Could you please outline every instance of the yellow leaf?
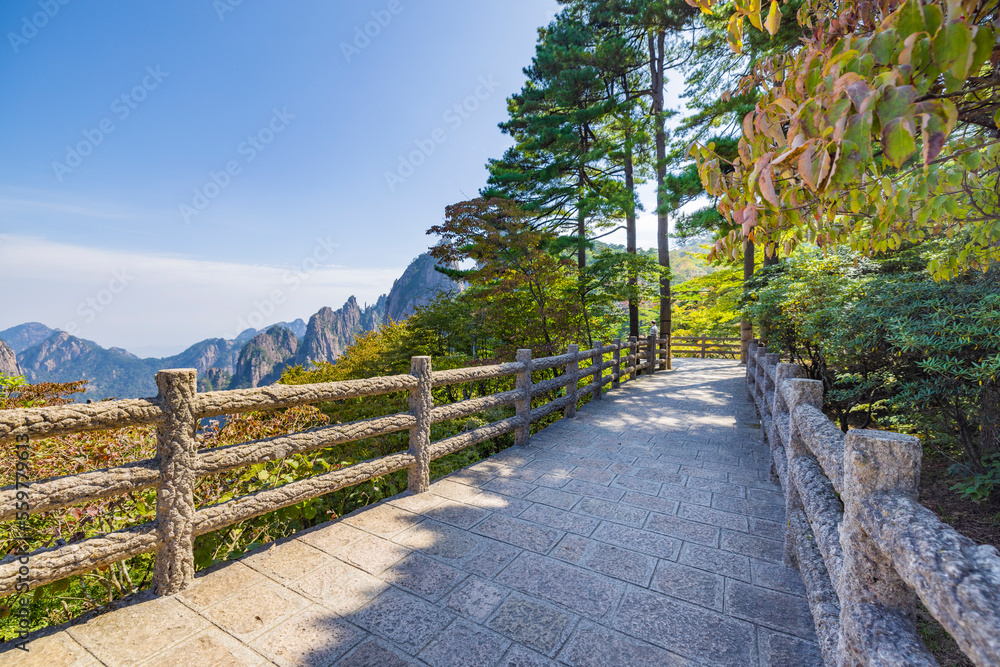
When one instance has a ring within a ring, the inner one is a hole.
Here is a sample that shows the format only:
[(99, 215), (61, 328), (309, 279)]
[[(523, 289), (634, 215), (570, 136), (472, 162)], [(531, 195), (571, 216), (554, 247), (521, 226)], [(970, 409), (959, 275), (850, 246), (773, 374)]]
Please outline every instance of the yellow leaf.
[(766, 29), (772, 37), (779, 31), (782, 14), (778, 5), (777, 0), (772, 0), (767, 18), (765, 24)]
[(751, 23), (757, 30), (764, 30), (761, 20), (761, 0), (750, 0), (747, 16)]
[(742, 54), (743, 30), (743, 25), (744, 17), (734, 13), (730, 18), (727, 28), (729, 44), (734, 52), (738, 54)]

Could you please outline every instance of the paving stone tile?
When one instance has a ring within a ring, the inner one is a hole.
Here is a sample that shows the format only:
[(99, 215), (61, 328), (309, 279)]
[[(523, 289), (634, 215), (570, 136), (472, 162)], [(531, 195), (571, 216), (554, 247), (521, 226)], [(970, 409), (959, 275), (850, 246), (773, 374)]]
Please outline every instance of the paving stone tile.
[(754, 586), (738, 581), (727, 581), (726, 592), (726, 612), (732, 616), (806, 639), (815, 640), (815, 631), (808, 603), (804, 598)]
[(556, 667), (556, 663), (538, 653), (518, 644), (514, 644), (498, 664), (498, 667)]
[(484, 546), (480, 552), (467, 558), (460, 566), (464, 571), (484, 577), (491, 578), (495, 575), (517, 556), (520, 550), (506, 544), (492, 540), (486, 540)]
[(785, 531), (785, 524), (749, 516), (749, 532), (754, 535), (770, 538), (783, 538)]
[(748, 518), (740, 514), (709, 508), (699, 505), (681, 503), (677, 513), (679, 517), (689, 520), (744, 532), (748, 530)]
[(359, 569), (340, 562), (335, 561), (327, 566), (317, 569), (290, 585), (292, 590), (314, 601), (319, 603), (341, 615), (346, 615), (356, 610), (388, 588), (387, 583)]
[(409, 658), (401, 655), (380, 639), (371, 638), (362, 642), (348, 655), (337, 663), (337, 667), (415, 667), (419, 663)]
[(676, 514), (679, 505), (678, 501), (629, 491), (623, 497), (621, 502), (636, 506), (662, 514), (672, 515)]
[(785, 502), (784, 496), (782, 493), (773, 491), (755, 488), (748, 488), (747, 491), (749, 500), (777, 505), (784, 506)]
[(464, 573), (447, 565), (440, 563), (421, 554), (411, 554), (396, 564), (388, 568), (381, 574), (381, 578), (387, 582), (405, 589), (432, 601), (437, 601), (450, 591), (455, 585), (465, 577)]
[(470, 486), (446, 479), (442, 479), (430, 485), (429, 489), (429, 493), (452, 500), (463, 502), (480, 492), (478, 488)]
[(655, 533), (609, 522), (602, 522), (591, 536), (591, 538), (664, 559), (675, 560), (682, 544), (679, 540)]
[(442, 479), (470, 486), (478, 487), (489, 482), (496, 476), (494, 471), (481, 470), (477, 471), (469, 469), (465, 469), (451, 473)]
[(656, 563), (656, 559), (646, 555), (617, 546), (594, 541), (589, 546), (580, 563), (584, 567), (608, 576), (642, 586), (647, 586), (652, 576)]
[[(217, 628), (213, 626), (200, 633), (156, 655), (148, 661), (142, 663), (143, 667), (189, 667), (193, 664), (211, 665), (215, 667), (255, 667), (272, 663), (259, 653)], [(50, 661), (43, 663), (46, 667), (54, 667), (60, 664), (69, 664), (80, 665), (81, 663), (63, 663)], [(97, 664), (84, 661), (82, 664)], [(35, 654), (35, 648), (30, 651)], [(3, 660), (4, 665), (9, 664)]]
[(583, 615), (598, 618), (610, 611), (620, 594), (620, 586), (607, 578), (538, 554), (524, 552), (495, 578), (497, 582), (520, 591), (563, 606)]
[(468, 618), (478, 622), (484, 622), (508, 595), (508, 591), (492, 583), (476, 577), (471, 577), (459, 588), (448, 596), (445, 602), (446, 607), (461, 617)]
[(508, 496), (521, 498), (527, 495), (537, 488), (533, 485), (516, 479), (508, 478), (495, 478), (490, 481), (482, 485), (483, 489)]
[[(237, 594), (207, 609), (202, 615), (219, 627), (241, 641), (248, 642), (292, 615), (302, 611), (311, 604), (307, 598), (277, 584), (267, 582), (254, 587), (241, 589)], [(144, 618), (142, 622), (152, 628), (156, 623)], [(128, 641), (136, 641), (130, 636)]]
[(654, 513), (649, 516), (645, 525), (646, 529), (660, 533), (683, 540), (714, 547), (718, 546), (720, 530), (715, 527), (702, 523), (687, 520), (673, 516)]
[(776, 522), (784, 522), (785, 516), (784, 506), (778, 506), (768, 503), (746, 500), (717, 494), (713, 496), (712, 506), (719, 509), (754, 516)]
[(757, 665), (757, 650), (754, 625), (682, 601), (640, 589), (630, 589), (626, 594), (614, 623), (615, 628), (634, 637), (639, 638), (696, 661), (701, 665), (730, 666)]
[(544, 525), (557, 530), (575, 533), (586, 536), (591, 534), (599, 523), (598, 519), (567, 511), (546, 505), (535, 504), (520, 514), (519, 518)]
[(28, 639), (27, 652), (15, 647), (12, 643), (0, 644), (0, 662), (6, 667), (102, 667), (100, 663), (89, 654), (86, 649), (77, 642), (64, 630), (50, 635), (36, 636)]
[(522, 548), (544, 553), (550, 550), (563, 535), (561, 531), (546, 528), (536, 524), (503, 515), (493, 514), (474, 528), (475, 533)]
[(533, 482), (543, 474), (539, 471), (525, 468), (501, 466), (497, 469), (496, 473), (497, 477), (504, 478), (514, 479), (526, 482)]
[(394, 506), (407, 511), (417, 513), (422, 513), (435, 506), (443, 502), (443, 497), (428, 493), (420, 493), (418, 494), (407, 494), (390, 499), (386, 502)]
[(787, 567), (780, 563), (768, 562), (751, 559), (751, 572), (753, 585), (799, 596), (806, 596), (806, 589), (802, 582), (799, 572), (795, 569)]
[[(502, 605), (488, 624), (489, 628), (517, 642), (552, 658), (565, 641), (576, 622), (576, 618), (567, 613), (535, 600), (512, 594)], [(532, 664), (523, 662), (514, 664)]]
[(613, 488), (623, 488), (632, 492), (636, 492), (652, 496), (656, 496), (659, 492), (662, 483), (652, 480), (643, 479), (627, 475), (617, 475), (610, 485)]
[(510, 641), (481, 627), (459, 619), (437, 636), (418, 656), (433, 667), (477, 667), (481, 665), (490, 665), (505, 652), (510, 645)]
[(340, 520), (332, 522), (323, 524), (298, 535), (298, 539), (319, 549), (329, 554), (334, 555), (346, 546), (363, 538), (369, 534)]
[(629, 505), (588, 497), (580, 501), (573, 510), (574, 513), (579, 513), (635, 527), (641, 527), (645, 521), (648, 515), (647, 511)]
[(823, 667), (824, 663), (821, 653), (817, 644), (784, 634), (774, 632), (765, 628), (758, 628), (761, 667)]
[(665, 483), (683, 485), (687, 478), (685, 475), (675, 472), (670, 472), (659, 469), (644, 467), (634, 468), (631, 474), (636, 477), (660, 483)]
[(700, 477), (689, 477), (685, 485), (691, 488), (695, 488), (712, 492), (714, 497), (731, 497), (734, 499), (744, 499), (746, 496), (746, 487), (728, 482)]
[(446, 500), (440, 504), (424, 512), (423, 515), (427, 518), (466, 529), (474, 525), (490, 514), (484, 509), (455, 501)]
[(599, 470), (605, 470), (611, 465), (612, 461), (606, 459), (593, 457), (571, 456), (566, 459), (566, 463), (579, 467), (588, 468)]
[(481, 545), (477, 539), (466, 531), (447, 524), (428, 519), (395, 537), (393, 541), (409, 548), (419, 550), (423, 553), (452, 561), (466, 557)]
[(574, 479), (562, 488), (562, 490), (576, 494), (589, 496), (611, 501), (618, 501), (624, 495), (625, 491), (621, 489), (613, 489), (606, 486), (580, 480)]
[(728, 476), (726, 472), (713, 469), (703, 468), (686, 465), (680, 467), (680, 473), (694, 477), (715, 480), (724, 482), (728, 481)]
[(724, 595), (725, 591), (724, 580), (722, 576), (673, 562), (660, 560), (657, 565), (651, 588), (676, 598), (721, 612), (724, 611)]
[(366, 635), (356, 627), (345, 622), (326, 609), (317, 605), (293, 616), (260, 636), (251, 643), (252, 647), (281, 667), (294, 667), (332, 663)]
[(547, 475), (564, 476), (568, 474), (575, 466), (558, 460), (537, 459), (526, 463), (523, 467), (528, 469), (540, 472)]
[(418, 523), (424, 518), (420, 516), (389, 504), (382, 504), (367, 507), (342, 518), (345, 523), (381, 537), (388, 538), (398, 534)]
[(779, 563), (783, 561), (784, 546), (782, 542), (750, 535), (746, 533), (723, 530), (721, 542), (722, 549), (749, 556), (756, 559)]
[(521, 499), (490, 492), (482, 492), (468, 499), (468, 504), (493, 512), (515, 516), (525, 510), (532, 503)]
[(677, 562), (700, 569), (748, 582), (751, 581), (749, 558), (742, 555), (690, 543), (684, 543)]
[(534, 483), (539, 486), (558, 489), (563, 487), (572, 480), (569, 477), (562, 475), (545, 474), (536, 479)]
[(395, 588), (391, 588), (360, 610), (351, 616), (351, 621), (365, 629), (398, 645), (411, 654), (416, 654), (453, 621), (453, 615), (426, 602), (418, 597)]
[(640, 665), (656, 665), (666, 667), (691, 665), (691, 662), (677, 655), (602, 626), (583, 621), (577, 628), (558, 656), (561, 661), (573, 667), (634, 667)]
[(711, 505), (712, 495), (710, 491), (690, 488), (672, 484), (662, 484), (658, 496), (677, 501), (705, 506), (707, 507)]
[(579, 563), (583, 557), (591, 541), (581, 536), (572, 534), (567, 534), (556, 546), (550, 553), (551, 556), (567, 562), (575, 563)]
[(608, 469), (608, 471), (617, 475), (627, 475), (633, 469), (633, 465), (616, 462), (611, 465)]
[(178, 594), (178, 598), (188, 606), (197, 611), (201, 611), (228, 598), (244, 588), (252, 588), (267, 582), (267, 577), (239, 561), (221, 564), (203, 573), (198, 573), (192, 586)]
[(331, 563), (333, 559), (322, 551), (300, 540), (294, 539), (278, 543), (274, 543), (261, 548), (241, 559), (242, 563), (283, 584), (293, 581), (316, 569)]
[(596, 470), (591, 468), (579, 467), (573, 470), (569, 475), (571, 478), (605, 486), (609, 485), (615, 477), (615, 473), (605, 470)]
[(655, 459), (657, 454), (652, 448), (633, 445), (625, 446), (619, 451), (620, 454), (633, 457), (640, 459)]
[(580, 500), (582, 496), (562, 491), (552, 488), (535, 488), (532, 492), (525, 496), (525, 500), (535, 503), (540, 503), (564, 509), (568, 509), (572, 507)]
[(410, 550), (392, 542), (373, 536), (368, 536), (341, 549), (336, 553), (337, 557), (362, 569), (372, 574), (378, 574), (410, 553)]

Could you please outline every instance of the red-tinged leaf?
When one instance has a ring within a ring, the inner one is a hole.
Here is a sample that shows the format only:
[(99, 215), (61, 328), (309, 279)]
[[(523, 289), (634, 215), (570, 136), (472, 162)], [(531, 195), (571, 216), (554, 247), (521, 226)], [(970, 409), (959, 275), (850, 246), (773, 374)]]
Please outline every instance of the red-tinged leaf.
[(799, 158), (798, 165), (799, 174), (809, 189), (815, 191), (817, 188), (817, 180), (813, 170), (814, 144), (809, 141), (805, 146)]
[(773, 185), (772, 175), (770, 166), (766, 166), (761, 172), (758, 179), (758, 184), (761, 194), (766, 201), (776, 208), (780, 208), (780, 204)]
[(753, 128), (755, 112), (750, 112), (744, 117), (742, 125), (743, 129), (744, 137), (749, 144), (754, 143), (756, 136)]

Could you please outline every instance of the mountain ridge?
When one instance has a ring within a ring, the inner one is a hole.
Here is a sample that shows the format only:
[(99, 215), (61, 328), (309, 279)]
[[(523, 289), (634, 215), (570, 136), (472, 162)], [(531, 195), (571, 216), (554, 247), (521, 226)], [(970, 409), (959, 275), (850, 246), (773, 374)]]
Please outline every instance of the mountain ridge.
[(0, 371), (10, 375), (25, 375), (29, 382), (69, 382), (84, 379), (89, 381), (84, 399), (125, 398), (148, 396), (156, 394), (154, 374), (164, 368), (195, 368), (198, 372), (199, 391), (258, 386), (276, 381), (287, 366), (336, 361), (352, 343), (357, 335), (409, 316), (443, 290), (463, 288), (433, 268), (434, 262), (426, 252), (413, 260), (388, 293), (362, 308), (353, 295), (339, 310), (324, 307), (309, 318), (308, 325), (303, 319), (273, 324), (261, 330), (246, 329), (233, 339), (211, 338), (196, 342), (180, 353), (162, 358), (141, 358), (121, 348), (104, 348), (96, 343), (33, 321), (0, 331)]

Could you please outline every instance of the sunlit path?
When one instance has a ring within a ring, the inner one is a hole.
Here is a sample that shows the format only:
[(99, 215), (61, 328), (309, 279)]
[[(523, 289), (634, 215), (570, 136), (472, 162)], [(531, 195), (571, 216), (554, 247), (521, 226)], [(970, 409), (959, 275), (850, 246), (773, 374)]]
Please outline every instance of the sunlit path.
[(744, 368), (731, 361), (677, 359), (674, 372), (662, 372), (613, 391), (532, 437), (529, 448), (512, 448), (433, 484), (428, 494), (398, 498), (362, 510), (199, 576), (194, 587), (175, 597), (137, 602), (31, 642), (31, 653), (11, 652), (0, 656), (3, 665), (374, 665), (658, 665), (805, 666), (822, 664), (799, 574), (782, 566), (784, 506), (779, 487), (769, 481), (767, 451), (743, 382)]

